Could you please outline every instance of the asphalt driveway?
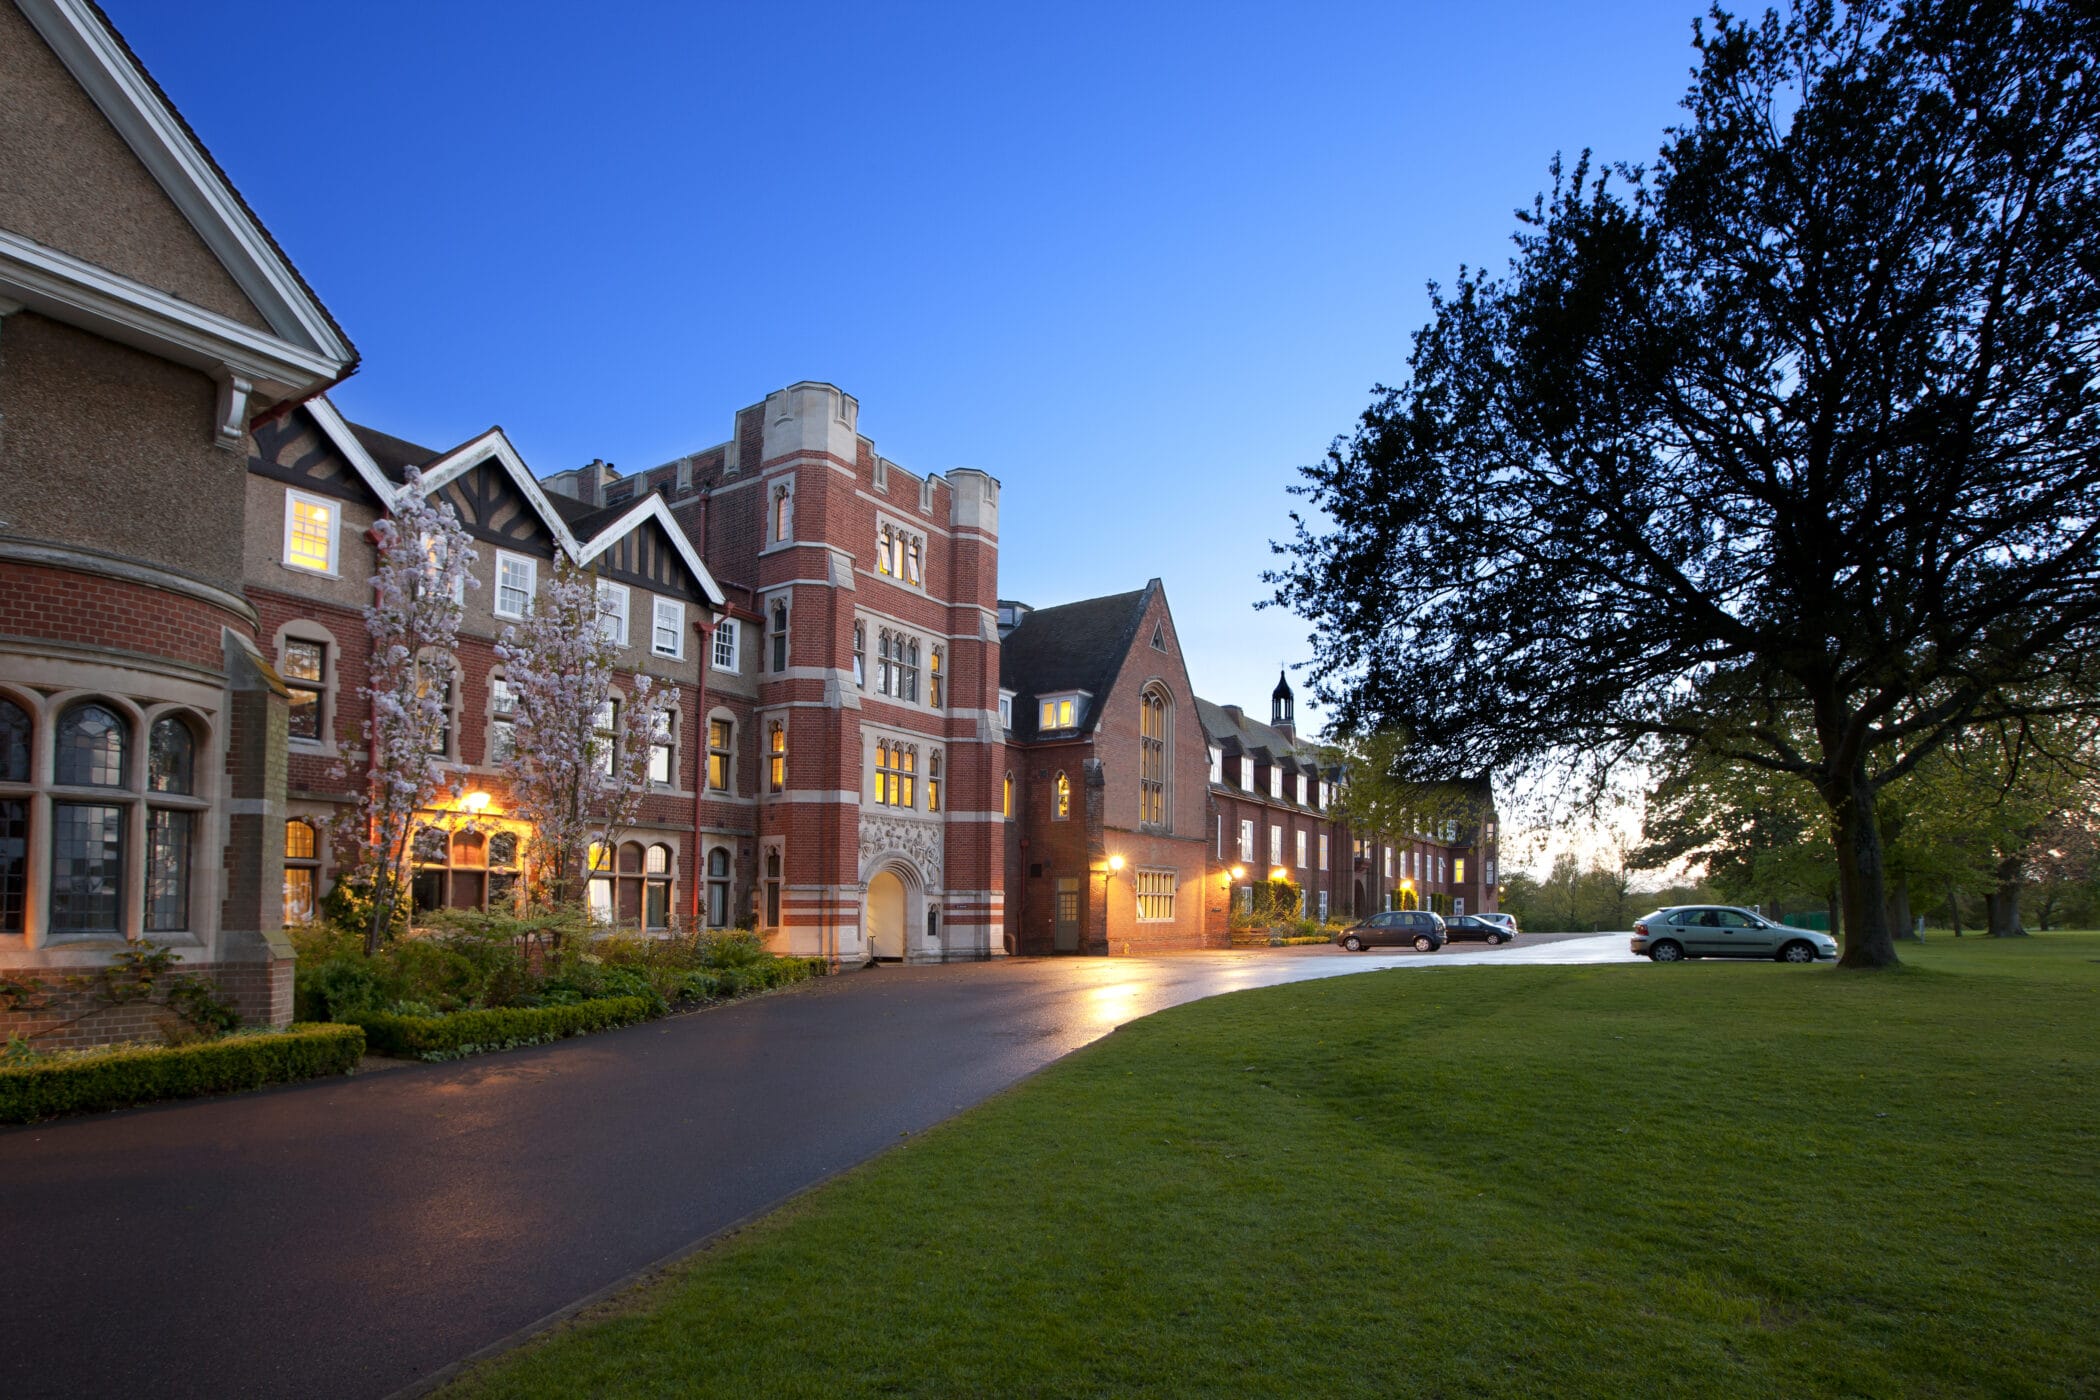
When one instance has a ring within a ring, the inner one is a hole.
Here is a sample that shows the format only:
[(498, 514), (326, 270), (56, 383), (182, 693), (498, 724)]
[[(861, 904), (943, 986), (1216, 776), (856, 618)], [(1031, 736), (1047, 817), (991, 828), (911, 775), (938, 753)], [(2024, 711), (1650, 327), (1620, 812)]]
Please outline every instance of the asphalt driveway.
[(1052, 959), (852, 973), (779, 995), (546, 1047), (199, 1102), (0, 1131), (0, 1258), (7, 1261), (9, 1327), (0, 1354), (0, 1396), (383, 1397), (973, 1104), (1122, 1023), (1167, 1006), (1231, 990), (1386, 967), (1625, 958), (1624, 934), (1485, 950), (1351, 955), (1320, 948), (1138, 959)]

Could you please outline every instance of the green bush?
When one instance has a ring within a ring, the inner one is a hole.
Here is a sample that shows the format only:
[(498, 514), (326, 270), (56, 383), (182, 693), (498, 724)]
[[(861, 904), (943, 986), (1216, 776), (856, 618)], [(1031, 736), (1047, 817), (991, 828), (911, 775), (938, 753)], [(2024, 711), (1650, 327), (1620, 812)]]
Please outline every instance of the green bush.
[(286, 1032), (242, 1035), (176, 1047), (133, 1049), (44, 1063), (0, 1067), (0, 1122), (27, 1122), (60, 1114), (104, 1110), (163, 1099), (251, 1089), (265, 1085), (349, 1072), (364, 1053), (366, 1038), (357, 1026), (296, 1024)]
[(532, 1045), (647, 1020), (655, 1013), (652, 1002), (646, 997), (628, 996), (535, 1007), (515, 1007), (460, 1011), (438, 1016), (414, 1016), (374, 1011), (355, 1013), (347, 1019), (363, 1029), (367, 1043), (376, 1054), (427, 1060), (446, 1060), (483, 1052)]

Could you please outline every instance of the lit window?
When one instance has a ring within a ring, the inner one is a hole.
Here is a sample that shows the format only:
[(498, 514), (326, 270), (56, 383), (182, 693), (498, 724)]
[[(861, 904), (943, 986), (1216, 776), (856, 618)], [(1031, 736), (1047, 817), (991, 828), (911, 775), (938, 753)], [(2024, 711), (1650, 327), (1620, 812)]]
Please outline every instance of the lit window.
[(1065, 773), (1061, 771), (1056, 774), (1053, 789), (1053, 817), (1057, 820), (1065, 820), (1069, 818), (1071, 805), (1071, 786)]
[(708, 786), (711, 791), (730, 792), (732, 787), (734, 725), (730, 720), (722, 718), (710, 719), (708, 730)]
[(1069, 697), (1042, 700), (1039, 706), (1039, 728), (1045, 730), (1072, 729), (1076, 725), (1077, 709), (1076, 700)]
[(770, 791), (780, 792), (785, 790), (787, 750), (784, 723), (778, 719), (770, 723), (768, 734), (768, 766)]
[(1005, 819), (1010, 820), (1014, 817), (1014, 781), (1012, 771), (1007, 771), (1004, 776), (1002, 794), (1002, 813)]
[(317, 908), (319, 869), (319, 844), (317, 829), (305, 820), (291, 819), (286, 822), (283, 909), (283, 921), (287, 926), (308, 923), (314, 920)]
[(605, 637), (621, 647), (627, 645), (629, 637), (629, 590), (624, 586), (601, 579), (597, 585), (601, 631)]
[(739, 669), (739, 624), (735, 619), (723, 618), (715, 626), (713, 635), (712, 662), (714, 668), (733, 673)]
[(337, 572), (336, 551), (338, 508), (336, 502), (294, 491), (287, 491), (283, 563), (292, 568), (332, 575)]
[(536, 588), (536, 560), (529, 557), (497, 551), (497, 586), (493, 612), (500, 617), (522, 619), (530, 615)]
[(1137, 906), (1137, 921), (1142, 922), (1164, 922), (1173, 921), (1177, 873), (1172, 870), (1137, 870), (1135, 874)]
[(936, 750), (928, 755), (927, 782), (927, 811), (936, 812), (941, 811), (942, 793), (942, 755)]
[(943, 708), (943, 677), (942, 672), (943, 648), (937, 645), (931, 648), (929, 656), (929, 703), (932, 708)]
[(656, 598), (653, 607), (652, 652), (659, 656), (682, 660), (685, 610), (683, 603), (674, 599)]
[(1465, 879), (1465, 858), (1453, 858), (1452, 867), (1452, 879), (1454, 883), (1463, 883)]
[(1329, 834), (1322, 832), (1318, 838), (1318, 868), (1323, 871), (1329, 870)]
[(1165, 695), (1153, 688), (1141, 696), (1141, 717), (1140, 824), (1164, 827), (1168, 821), (1166, 803), (1167, 781), (1167, 746), (1169, 714)]
[(909, 809), (915, 805), (915, 791), (917, 752), (913, 746), (883, 740), (878, 742), (876, 750), (875, 799), (878, 805)]

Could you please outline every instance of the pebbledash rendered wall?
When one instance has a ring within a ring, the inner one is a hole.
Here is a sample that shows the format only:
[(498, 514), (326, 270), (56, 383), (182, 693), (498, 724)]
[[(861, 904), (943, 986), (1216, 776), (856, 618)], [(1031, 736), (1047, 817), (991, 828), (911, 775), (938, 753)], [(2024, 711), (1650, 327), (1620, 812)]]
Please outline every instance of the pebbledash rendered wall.
[[(29, 718), (28, 782), (0, 785), (27, 813), (19, 927), (0, 932), (0, 973), (12, 986), (0, 1009), (0, 1036), (24, 1035), (47, 1049), (155, 1036), (171, 1015), (157, 1004), (111, 1004), (90, 985), (97, 970), (143, 939), (176, 951), (180, 972), (210, 978), (249, 1023), (283, 1024), (290, 1019), (292, 954), (279, 929), (282, 833), (268, 815), (282, 805), (286, 698), (256, 645), (256, 613), (239, 591), (240, 492), (226, 489), (239, 460), (212, 444), (213, 383), (205, 376), (21, 310), (0, 319), (0, 494), (8, 503), (8, 525), (0, 534), (0, 696)], [(107, 931), (53, 928), (54, 814), (68, 802), (122, 809), (122, 862), (107, 879), (118, 903)], [(117, 716), (127, 735), (125, 768), (115, 785), (83, 789), (56, 784), (55, 729), (75, 704), (97, 704)], [(145, 813), (155, 805), (193, 812), (181, 926), (145, 929)], [(194, 745), (191, 794), (151, 791), (146, 768), (151, 727), (165, 717), (185, 725)], [(211, 497), (215, 504), (184, 506), (200, 527), (140, 536), (135, 526), (155, 501)], [(121, 387), (123, 412), (94, 409)], [(82, 512), (82, 494), (102, 504)], [(70, 478), (93, 477), (91, 492)]]

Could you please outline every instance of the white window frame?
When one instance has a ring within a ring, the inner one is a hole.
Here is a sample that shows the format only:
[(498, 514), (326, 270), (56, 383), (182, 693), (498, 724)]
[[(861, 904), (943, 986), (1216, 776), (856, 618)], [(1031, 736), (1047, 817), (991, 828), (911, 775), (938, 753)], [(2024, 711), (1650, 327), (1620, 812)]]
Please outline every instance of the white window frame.
[[(530, 556), (497, 549), (495, 564), (495, 594), (492, 604), (494, 615), (501, 618), (524, 619), (531, 615), (537, 588), (537, 560)], [(522, 610), (505, 610), (504, 601), (506, 570), (514, 566), (523, 568), (525, 602)]]
[[(629, 645), (631, 608), (630, 592), (627, 586), (600, 578), (597, 582), (597, 594), (599, 601), (599, 620), (601, 628), (609, 638), (622, 647)], [(608, 609), (606, 603), (617, 598), (617, 608)], [(617, 627), (612, 626), (616, 618)]]
[(1327, 871), (1330, 867), (1330, 838), (1328, 833), (1319, 833), (1318, 842), (1318, 870)]
[[(301, 573), (335, 577), (340, 576), (340, 545), (342, 522), (342, 501), (287, 487), (284, 520), (281, 562), (284, 567)], [(328, 560), (325, 569), (316, 569), (307, 564), (294, 562), (292, 547), (296, 509), (299, 504), (322, 508), (328, 512)]]
[[(712, 669), (735, 673), (740, 670), (740, 625), (737, 619), (724, 617), (715, 624), (710, 658)], [(724, 661), (725, 641), (727, 657)]]
[[(651, 650), (654, 655), (682, 661), (684, 653), (685, 604), (679, 600), (655, 596), (652, 606)], [(667, 617), (670, 621), (672, 645), (668, 650), (663, 646), (662, 639)]]
[(1239, 820), (1238, 839), (1238, 848), (1241, 863), (1252, 864), (1255, 860), (1256, 823), (1251, 819), (1243, 818)]
[(1224, 782), (1223, 773), (1223, 755), (1221, 750), (1213, 746), (1208, 748), (1209, 774), (1209, 781), (1214, 784), (1222, 786)]
[(1002, 691), (998, 700), (998, 716), (1002, 729), (1011, 730), (1013, 726), (1013, 710), (1014, 694)]
[(1273, 867), (1282, 865), (1284, 858), (1283, 828), (1281, 824), (1272, 823), (1269, 828), (1269, 864)]
[(1272, 763), (1270, 770), (1269, 794), (1273, 800), (1282, 801), (1282, 774), (1280, 766)]
[(1309, 849), (1308, 832), (1302, 829), (1295, 831), (1295, 868), (1302, 871), (1308, 868), (1308, 859)]

